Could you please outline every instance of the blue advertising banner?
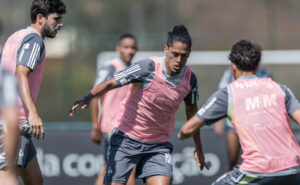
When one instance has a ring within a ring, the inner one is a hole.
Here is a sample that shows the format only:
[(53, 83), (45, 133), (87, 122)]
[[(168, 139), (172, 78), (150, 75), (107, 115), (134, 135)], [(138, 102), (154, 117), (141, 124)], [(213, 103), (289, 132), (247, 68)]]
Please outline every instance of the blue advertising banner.
[[(82, 130), (59, 130), (51, 129), (46, 131), (46, 136), (44, 141), (33, 139), (37, 150), (37, 155), (44, 179), (44, 185), (70, 185), (92, 185), (96, 179), (104, 164), (104, 157), (101, 153), (100, 146), (93, 143), (90, 138), (90, 131), (86, 129)], [(178, 185), (195, 185), (197, 184), (206, 185), (210, 184), (220, 176), (226, 172), (227, 166), (226, 140), (225, 135), (220, 136), (216, 136), (211, 128), (202, 130), (201, 134), (206, 160), (208, 162), (210, 169), (201, 171), (194, 161), (193, 153), (194, 147), (192, 139), (181, 141), (176, 138), (178, 130), (174, 131), (171, 141), (174, 145), (174, 149), (172, 158), (173, 162), (173, 173), (174, 175), (173, 184)], [(300, 141), (300, 130), (296, 130), (294, 133), (298, 141)], [(138, 181), (138, 184), (144, 184), (142, 181)]]

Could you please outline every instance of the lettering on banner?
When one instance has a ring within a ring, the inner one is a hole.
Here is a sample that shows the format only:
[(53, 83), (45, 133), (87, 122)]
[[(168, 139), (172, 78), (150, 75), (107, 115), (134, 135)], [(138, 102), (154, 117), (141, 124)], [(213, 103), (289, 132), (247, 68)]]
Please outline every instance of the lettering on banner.
[(77, 177), (82, 176), (86, 177), (97, 176), (101, 170), (102, 170), (105, 163), (104, 157), (102, 154), (96, 155), (88, 153), (82, 154), (70, 153), (65, 156), (61, 159), (60, 159), (58, 155), (54, 154), (46, 153), (41, 148), (37, 148), (37, 156), (38, 160), (42, 173), (45, 177), (57, 177), (62, 175), (62, 172), (68, 176), (73, 177)]

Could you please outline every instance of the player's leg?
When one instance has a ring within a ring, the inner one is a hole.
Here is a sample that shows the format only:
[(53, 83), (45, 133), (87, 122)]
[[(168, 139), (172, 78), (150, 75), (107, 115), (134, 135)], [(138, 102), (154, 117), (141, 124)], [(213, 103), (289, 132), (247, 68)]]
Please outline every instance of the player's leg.
[(11, 173), (4, 169), (0, 170), (0, 185), (17, 185), (18, 183), (17, 184), (18, 179), (16, 175)]
[(227, 133), (227, 147), (229, 158), (229, 170), (227, 171), (231, 171), (237, 163), (239, 158), (240, 150), (240, 146), (238, 137), (234, 130), (228, 130)]
[(165, 142), (167, 143), (153, 144), (144, 144), (143, 148), (145, 148), (145, 153), (141, 162), (138, 164), (137, 169), (136, 176), (145, 180), (147, 184), (148, 185), (170, 185), (172, 181), (173, 175), (172, 155), (171, 155), (173, 147), (173, 145), (169, 142)]
[(146, 182), (147, 184), (148, 185), (170, 185), (172, 180), (171, 179), (170, 177), (158, 175), (154, 175), (156, 176), (149, 177)]
[(34, 157), (25, 168), (20, 169), (20, 175), (23, 180), (24, 184), (25, 185), (41, 185), (43, 184), (43, 180), (40, 168), (38, 163), (37, 158), (35, 155)]
[(114, 130), (112, 136), (111, 135), (111, 140), (107, 165), (104, 181), (106, 185), (117, 185), (126, 184), (134, 168), (139, 162), (141, 159), (139, 148), (141, 148), (139, 143), (136, 141), (129, 138), (122, 132), (118, 130)]
[(107, 165), (105, 164), (97, 179), (96, 180), (95, 185), (103, 185), (104, 183), (104, 178)]
[(26, 132), (25, 131), (21, 137), (20, 147), (19, 151), (17, 164), (20, 166), (20, 171), (19, 173), (24, 183), (24, 185), (41, 185), (43, 184), (43, 180), (40, 168), (38, 162), (35, 148), (31, 139), (31, 136)]
[(110, 138), (110, 134), (104, 133), (102, 133), (101, 150), (103, 155), (105, 159), (105, 164), (97, 179), (95, 183), (95, 185), (102, 185), (104, 184), (104, 180), (107, 164), (108, 156), (108, 152), (110, 143), (109, 142)]
[[(135, 172), (136, 174), (136, 168), (135, 166), (132, 170), (128, 180), (126, 184), (127, 185), (136, 185)], [(104, 171), (100, 174), (102, 175), (103, 173), (103, 179), (99, 180), (99, 182), (103, 183), (102, 184), (98, 183), (100, 184), (94, 184), (97, 185), (101, 185), (103, 184), (104, 177), (105, 175), (105, 171)], [(113, 185), (118, 185), (123, 183), (110, 183)], [(100, 176), (99, 176), (97, 180), (98, 181), (98, 180)], [(105, 168), (106, 170), (106, 166), (105, 164)]]
[(132, 170), (128, 180), (126, 184), (127, 185), (136, 185), (135, 175), (136, 173), (136, 168), (135, 166)]

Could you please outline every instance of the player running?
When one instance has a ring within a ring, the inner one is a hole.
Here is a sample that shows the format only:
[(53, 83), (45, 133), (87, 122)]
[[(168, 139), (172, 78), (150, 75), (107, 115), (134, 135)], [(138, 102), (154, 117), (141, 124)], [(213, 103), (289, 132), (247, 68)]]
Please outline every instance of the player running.
[[(44, 138), (45, 131), (44, 133), (43, 123), (39, 115), (35, 105), (35, 102), (39, 93), (45, 61), (45, 48), (43, 40), (45, 37), (54, 38), (57, 32), (62, 26), (62, 16), (65, 12), (65, 4), (60, 0), (33, 0), (31, 8), (31, 25), (25, 29), (19, 30), (9, 37), (3, 48), (1, 61), (1, 65), (3, 68), (16, 75), (20, 92), (19, 111), (19, 118), (21, 134), (20, 145), (18, 155), (17, 164), (20, 168), (20, 173), (25, 185), (38, 185), (42, 184), (42, 175), (37, 160), (35, 148), (31, 140), (31, 136), (38, 138)], [(0, 161), (0, 169), (4, 170), (6, 164)], [(4, 155), (3, 149), (0, 154)]]
[(232, 72), (236, 80), (231, 83), (226, 87), (215, 92), (195, 115), (183, 125), (178, 135), (181, 140), (191, 136), (202, 127), (207, 124), (211, 124), (218, 120), (227, 116), (230, 118), (237, 134), (238, 134), (243, 153), (242, 156), (243, 162), (240, 167), (234, 169), (221, 177), (212, 184), (217, 185), (248, 184), (259, 185), (257, 184), (269, 185), (280, 184), (289, 185), (296, 185), (300, 184), (300, 148), (292, 132), (289, 117), (290, 115), (300, 125), (300, 105), (290, 90), (285, 86), (275, 82), (270, 78), (256, 78), (255, 73), (259, 64), (261, 56), (261, 51), (256, 45), (246, 40), (241, 40), (235, 44), (232, 48), (229, 58), (231, 62)]
[[(176, 25), (168, 35), (168, 39), (164, 49), (166, 56), (162, 58), (158, 57), (153, 57), (138, 62), (126, 69), (115, 74), (113, 78), (98, 85), (91, 90), (89, 94), (82, 99), (75, 102), (70, 110), (70, 116), (74, 116), (75, 109), (79, 107), (85, 109), (92, 98), (102, 96), (108, 91), (115, 88), (130, 84), (130, 88), (120, 111), (111, 139), (109, 155), (105, 178), (106, 184), (119, 185), (126, 183), (133, 168), (136, 166), (136, 177), (143, 179), (148, 185), (155, 184), (167, 185), (171, 184), (173, 171), (171, 155), (173, 146), (169, 141), (174, 127), (174, 120), (175, 114), (181, 102), (185, 101), (187, 119), (197, 113), (197, 102), (198, 98), (197, 81), (196, 77), (191, 71), (190, 67), (186, 65), (187, 60), (191, 51), (192, 42), (189, 34), (184, 25)], [(200, 140), (200, 132), (194, 133), (194, 140), (196, 147), (195, 154), (195, 158), (201, 169), (206, 166)]]
[[(93, 123), (93, 129), (91, 135), (93, 141), (99, 144), (103, 141), (103, 154), (105, 158), (105, 163), (107, 163), (108, 156), (109, 142), (112, 131), (114, 128), (114, 121), (119, 114), (120, 110), (120, 103), (125, 99), (126, 95), (129, 90), (129, 86), (123, 86), (121, 87), (110, 91), (100, 98), (101, 104), (101, 109), (99, 109), (98, 104), (98, 99), (93, 99), (91, 102), (91, 111)], [(95, 82), (95, 86), (108, 80), (113, 77), (114, 74), (122, 70), (131, 65), (132, 60), (137, 50), (137, 43), (136, 39), (133, 35), (129, 34), (124, 34), (120, 36), (118, 45), (116, 46), (116, 50), (119, 54), (119, 57), (107, 62), (105, 66), (100, 68), (97, 74), (97, 78)], [(103, 185), (106, 166), (105, 164), (103, 171), (99, 175), (96, 181), (95, 185)], [(131, 175), (127, 183), (129, 185), (135, 185), (135, 170), (133, 170)], [(102, 115), (98, 121), (98, 114)]]

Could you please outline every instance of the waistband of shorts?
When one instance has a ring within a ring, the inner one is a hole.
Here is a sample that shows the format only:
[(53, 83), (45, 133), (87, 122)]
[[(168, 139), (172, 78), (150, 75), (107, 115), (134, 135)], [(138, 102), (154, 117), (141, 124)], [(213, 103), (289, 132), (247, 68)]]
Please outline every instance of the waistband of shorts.
[(253, 175), (255, 175), (261, 177), (267, 177), (280, 176), (291, 175), (296, 174), (300, 174), (300, 165), (295, 167), (290, 168), (280, 171), (272, 173), (258, 173), (243, 171), (242, 169), (238, 169), (243, 173)]
[(130, 139), (143, 144), (150, 144), (148, 145), (155, 144), (164, 144), (162, 145), (166, 144), (170, 144), (173, 145), (169, 142), (148, 142), (142, 141), (138, 139), (132, 137), (128, 135), (122, 131), (117, 128), (114, 128), (112, 132), (112, 135), (117, 134), (117, 135), (121, 135), (122, 136)]

